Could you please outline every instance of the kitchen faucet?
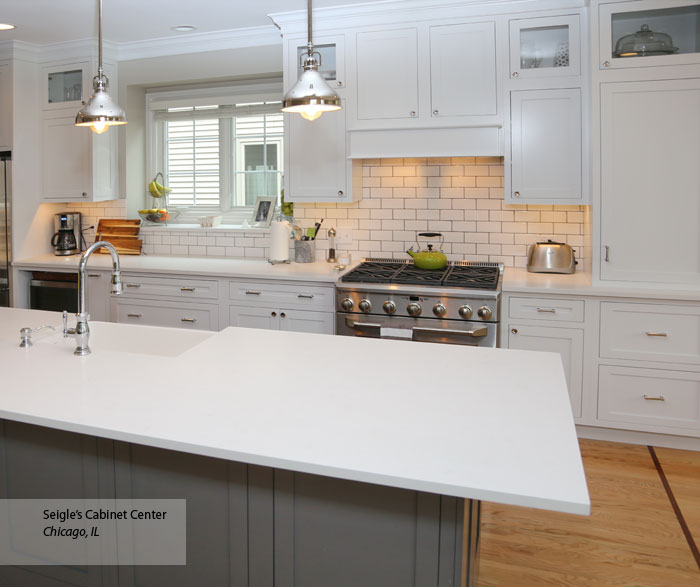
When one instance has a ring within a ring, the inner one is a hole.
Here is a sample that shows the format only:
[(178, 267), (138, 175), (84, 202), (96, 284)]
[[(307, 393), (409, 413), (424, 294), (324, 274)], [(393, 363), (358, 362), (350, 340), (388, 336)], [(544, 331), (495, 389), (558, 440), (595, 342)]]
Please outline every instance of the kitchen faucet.
[(75, 337), (77, 343), (74, 354), (80, 356), (88, 355), (91, 351), (89, 347), (89, 331), (86, 295), (86, 287), (87, 279), (86, 272), (88, 259), (94, 251), (103, 247), (108, 250), (112, 258), (113, 265), (111, 281), (111, 294), (122, 294), (122, 286), (119, 257), (115, 248), (111, 243), (104, 241), (98, 241), (93, 244), (83, 253), (79, 264), (78, 281), (79, 294), (77, 320), (75, 328), (68, 329), (66, 316), (64, 312), (64, 336), (71, 335)]

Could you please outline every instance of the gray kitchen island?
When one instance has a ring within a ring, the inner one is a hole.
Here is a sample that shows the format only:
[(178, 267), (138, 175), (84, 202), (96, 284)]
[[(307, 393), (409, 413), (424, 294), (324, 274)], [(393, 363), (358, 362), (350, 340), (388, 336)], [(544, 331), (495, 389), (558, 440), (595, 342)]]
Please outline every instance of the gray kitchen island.
[(0, 568), (0, 579), (15, 585), (230, 585), (314, 587), (319, 586), (455, 586), (472, 580), (477, 569), (479, 501), (486, 500), (586, 515), (590, 505), (559, 355), (526, 352), (233, 328), (214, 334), (93, 322), (93, 355), (73, 357), (73, 341), (52, 334), (28, 348), (19, 348), (19, 328), (59, 323), (59, 314), (0, 308), (0, 365), (4, 381), (0, 393), (1, 443), (0, 478), (1, 498), (183, 498), (187, 500), (187, 566), (138, 566), (36, 566)]

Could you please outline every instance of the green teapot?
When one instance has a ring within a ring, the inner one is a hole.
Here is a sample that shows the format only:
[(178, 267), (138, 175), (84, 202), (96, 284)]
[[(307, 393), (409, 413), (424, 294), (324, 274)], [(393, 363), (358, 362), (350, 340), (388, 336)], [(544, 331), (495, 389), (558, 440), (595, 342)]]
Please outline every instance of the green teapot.
[(417, 253), (412, 247), (406, 252), (413, 258), (415, 266), (421, 269), (427, 269), (431, 270), (444, 268), (447, 263), (447, 259), (445, 255), (441, 250), (433, 251), (433, 245), (430, 243), (427, 244), (427, 250), (421, 251), (418, 237), (433, 238), (440, 237), (440, 249), (444, 241), (444, 236), (440, 233), (427, 232), (425, 233), (418, 233), (416, 243), (419, 249)]

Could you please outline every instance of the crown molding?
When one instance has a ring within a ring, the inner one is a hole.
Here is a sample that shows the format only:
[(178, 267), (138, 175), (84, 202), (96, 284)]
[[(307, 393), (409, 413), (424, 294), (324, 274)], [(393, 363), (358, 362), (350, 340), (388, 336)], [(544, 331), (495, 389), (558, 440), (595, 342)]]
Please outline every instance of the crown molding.
[[(590, 0), (386, 0), (379, 2), (313, 9), (314, 29), (341, 30), (350, 27), (360, 27), (369, 24), (387, 24), (488, 15), (511, 14), (522, 12), (532, 13), (550, 10), (582, 8), (588, 6)], [(307, 10), (269, 14), (268, 16), (286, 35), (305, 32), (307, 24)]]
[(194, 33), (183, 36), (174, 36), (158, 39), (117, 44), (118, 61), (123, 61), (213, 51), (236, 49), (250, 47), (281, 44), (281, 34), (272, 24), (267, 26), (228, 30), (205, 33)]
[(36, 63), (39, 58), (41, 49), (39, 46), (20, 41), (13, 40), (9, 41), (0, 42), (0, 59), (23, 61), (32, 63)]

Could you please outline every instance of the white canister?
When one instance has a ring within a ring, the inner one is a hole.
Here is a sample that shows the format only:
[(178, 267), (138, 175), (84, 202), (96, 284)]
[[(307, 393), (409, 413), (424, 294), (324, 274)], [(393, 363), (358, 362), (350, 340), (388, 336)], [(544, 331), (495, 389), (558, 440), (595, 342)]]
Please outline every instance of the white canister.
[(269, 259), (271, 263), (277, 263), (290, 262), (289, 253), (289, 241), (291, 237), (291, 224), (287, 221), (273, 221), (271, 225), (270, 254)]

